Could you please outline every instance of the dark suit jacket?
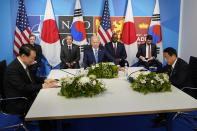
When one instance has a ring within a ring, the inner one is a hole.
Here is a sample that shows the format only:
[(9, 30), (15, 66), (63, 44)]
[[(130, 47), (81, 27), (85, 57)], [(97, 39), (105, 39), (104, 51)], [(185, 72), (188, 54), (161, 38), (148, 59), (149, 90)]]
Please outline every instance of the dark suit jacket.
[(174, 68), (172, 72), (171, 71), (171, 67), (173, 66), (168, 65), (164, 66), (162, 70), (162, 72), (167, 72), (169, 76), (170, 81), (172, 84), (173, 85), (179, 88), (180, 89), (184, 87), (190, 87), (192, 86), (190, 77), (189, 72), (189, 66), (185, 61), (180, 58), (178, 58)]
[(37, 63), (30, 66), (29, 69), (31, 71), (34, 73), (36, 73), (39, 66), (40, 68), (42, 64), (41, 60), (42, 58), (42, 50), (40, 45), (34, 44), (34, 48), (36, 49), (36, 54), (35, 61), (37, 61)]
[(70, 55), (69, 52), (68, 45), (66, 44), (61, 47), (61, 52), (60, 56), (61, 60), (60, 68), (68, 68), (66, 64), (66, 63), (70, 63), (74, 61), (76, 62), (76, 65), (75, 63), (74, 68), (79, 68), (80, 52), (79, 46), (78, 46), (74, 44), (72, 44), (72, 50)]
[[(45, 81), (41, 78), (37, 77), (34, 75), (30, 73), (30, 74), (32, 81), (31, 81), (22, 65), (21, 64), (18, 60), (17, 57), (7, 68), (5, 72), (4, 79), (4, 93), (6, 98), (13, 97), (26, 97), (29, 99), (30, 103), (34, 100), (37, 94), (42, 87), (42, 83)], [(7, 108), (8, 112), (17, 113), (23, 111), (24, 105), (25, 104), (21, 101), (22, 102), (11, 102), (7, 104)]]
[[(90, 64), (96, 63), (93, 50), (92, 47), (93, 46), (89, 46), (85, 48), (84, 51), (84, 59), (83, 57), (84, 68), (90, 67), (92, 65)], [(117, 64), (117, 63), (113, 57), (109, 54), (105, 48), (106, 47), (104, 47), (101, 45), (99, 45), (98, 56), (98, 62), (110, 62), (108, 61), (113, 62), (116, 64)]]
[(115, 54), (113, 46), (113, 43), (111, 42), (107, 43), (105, 46), (106, 50), (110, 53), (110, 55), (114, 57), (115, 59), (120, 58), (121, 60), (125, 60), (127, 57), (127, 55), (124, 44), (119, 42), (117, 42), (117, 47), (116, 54)]
[[(142, 44), (141, 44), (138, 49), (138, 51), (136, 55), (137, 59), (138, 58), (141, 56), (146, 57), (146, 43)], [(154, 56), (156, 58), (157, 57), (157, 53), (156, 49), (157, 49), (155, 44), (152, 44), (151, 42), (151, 56)]]

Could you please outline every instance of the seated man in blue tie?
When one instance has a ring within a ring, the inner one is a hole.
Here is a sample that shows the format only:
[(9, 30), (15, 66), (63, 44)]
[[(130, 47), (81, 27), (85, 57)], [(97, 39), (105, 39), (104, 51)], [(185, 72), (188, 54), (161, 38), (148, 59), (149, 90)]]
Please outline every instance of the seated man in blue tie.
[(112, 42), (107, 43), (105, 46), (106, 50), (109, 52), (112, 57), (114, 57), (114, 58), (118, 64), (122, 67), (124, 67), (126, 63), (127, 66), (129, 66), (129, 63), (125, 60), (127, 57), (127, 55), (124, 44), (120, 42), (118, 42), (118, 35), (117, 33), (113, 33), (111, 38), (112, 40)]
[(115, 60), (107, 51), (104, 46), (103, 47), (100, 43), (99, 37), (95, 36), (92, 36), (91, 39), (91, 46), (86, 47), (84, 50), (84, 59), (83, 57), (84, 68), (90, 67), (93, 63), (94, 64), (101, 62), (115, 62), (113, 63), (118, 64)]

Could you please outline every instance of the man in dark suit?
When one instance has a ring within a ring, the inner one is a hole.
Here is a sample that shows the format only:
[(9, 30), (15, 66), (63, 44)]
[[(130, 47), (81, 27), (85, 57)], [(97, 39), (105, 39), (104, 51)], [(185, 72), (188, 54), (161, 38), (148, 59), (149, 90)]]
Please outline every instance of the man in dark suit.
[(31, 64), (33, 65), (29, 66), (29, 70), (34, 74), (36, 75), (36, 73), (39, 67), (41, 67), (42, 63), (41, 61), (42, 57), (42, 50), (40, 45), (36, 44), (35, 45), (36, 36), (33, 34), (32, 33), (29, 37), (30, 43), (35, 49), (36, 50), (36, 54), (35, 61)]
[(122, 68), (123, 66), (124, 68), (126, 62), (127, 66), (129, 66), (128, 62), (125, 60), (127, 57), (127, 55), (124, 44), (120, 42), (118, 42), (118, 37), (117, 33), (113, 33), (111, 38), (112, 40), (112, 42), (107, 43), (105, 46), (106, 49), (110, 54)]
[[(7, 103), (6, 104), (5, 110), (9, 113), (17, 114), (26, 113), (30, 107), (38, 93), (40, 89), (45, 88), (56, 88), (57, 86), (57, 81), (55, 80), (50, 80), (52, 79), (45, 80), (41, 78), (36, 76), (31, 72), (29, 71), (29, 67), (35, 60), (36, 55), (36, 51), (34, 47), (30, 44), (23, 44), (19, 50), (19, 55), (14, 61), (9, 64), (5, 72), (4, 79), (4, 93), (6, 98), (19, 97), (25, 97), (28, 99), (28, 103), (27, 103), (23, 101), (15, 100), (17, 101), (11, 101)], [(49, 121), (39, 121), (40, 130), (50, 130), (50, 125)]]
[(191, 79), (189, 73), (189, 64), (182, 59), (177, 57), (177, 53), (175, 49), (170, 47), (169, 47), (164, 50), (164, 57), (167, 64), (167, 65), (163, 67), (162, 72), (167, 72), (169, 76), (170, 81), (172, 84), (173, 85), (178, 88), (181, 89), (184, 87), (191, 87), (192, 85)]
[[(167, 64), (167, 65), (162, 68), (161, 72), (167, 72), (169, 76), (169, 81), (170, 79), (171, 84), (180, 89), (182, 89), (184, 87), (192, 87), (192, 84), (190, 76), (189, 65), (182, 59), (177, 57), (177, 53), (175, 49), (171, 47), (167, 47), (169, 48), (164, 49), (163, 53), (165, 60)], [(160, 113), (157, 117), (153, 119), (153, 122), (156, 124), (152, 127), (159, 127), (165, 125), (167, 122), (167, 114), (165, 113)], [(186, 91), (186, 93), (190, 94), (191, 93)]]
[[(28, 105), (28, 109), (34, 100), (37, 94), (41, 88), (50, 88), (57, 87), (57, 82), (54, 80), (45, 80), (45, 81), (41, 78), (36, 76), (29, 71), (29, 67), (34, 61), (34, 60), (36, 56), (36, 51), (34, 47), (32, 45), (28, 44), (23, 44), (19, 50), (19, 55), (14, 61), (9, 64), (5, 72), (4, 79), (4, 91), (5, 97), (9, 98), (10, 97), (26, 97), (30, 101), (30, 105)], [(12, 102), (7, 104), (6, 110), (11, 113), (20, 113), (22, 112), (24, 107), (23, 103)]]
[(162, 67), (162, 65), (157, 59), (156, 61), (157, 53), (157, 49), (156, 45), (152, 43), (152, 35), (147, 35), (146, 42), (146, 43), (140, 45), (139, 49), (138, 47), (138, 53), (137, 51), (136, 57), (139, 58), (138, 65), (142, 65), (146, 68), (149, 69), (150, 66), (156, 66), (158, 71), (160, 71)]
[(60, 68), (62, 69), (73, 68), (73, 69), (80, 68), (79, 64), (80, 56), (80, 51), (79, 46), (78, 46), (74, 44), (72, 44), (73, 38), (73, 36), (69, 34), (69, 35), (66, 36), (66, 44), (61, 47), (61, 52), (60, 56), (61, 60)]
[(84, 68), (90, 67), (92, 65), (90, 64), (95, 64), (101, 62), (109, 62), (107, 61), (114, 62), (116, 64), (118, 64), (115, 60), (107, 51), (104, 46), (100, 45), (100, 41), (98, 37), (96, 36), (92, 36), (91, 39), (91, 46), (86, 47), (84, 50), (84, 59), (83, 57)]

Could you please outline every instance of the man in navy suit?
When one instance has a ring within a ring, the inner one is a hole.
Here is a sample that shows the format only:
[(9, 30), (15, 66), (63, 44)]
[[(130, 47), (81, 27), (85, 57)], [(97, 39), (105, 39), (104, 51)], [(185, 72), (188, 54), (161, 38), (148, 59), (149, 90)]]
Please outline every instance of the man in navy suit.
[(86, 47), (84, 50), (84, 59), (83, 57), (84, 68), (90, 67), (92, 65), (90, 64), (95, 64), (101, 62), (109, 62), (107, 61), (114, 62), (116, 64), (118, 64), (115, 60), (107, 51), (104, 46), (100, 45), (100, 41), (98, 37), (96, 36), (92, 36), (91, 39), (91, 46)]
[(161, 61), (160, 63), (157, 59), (156, 61), (157, 53), (157, 49), (156, 45), (152, 43), (152, 35), (147, 35), (146, 42), (146, 43), (140, 45), (139, 49), (138, 47), (138, 53), (137, 51), (136, 57), (139, 58), (138, 65), (142, 65), (146, 68), (149, 69), (150, 66), (156, 66), (158, 71), (160, 71), (162, 67)]
[(107, 43), (105, 46), (106, 50), (109, 52), (112, 57), (114, 57), (114, 58), (118, 64), (122, 67), (126, 66), (125, 65), (126, 62), (127, 66), (129, 66), (128, 62), (125, 60), (127, 57), (127, 55), (124, 44), (120, 42), (118, 42), (118, 35), (117, 33), (113, 33), (111, 38), (112, 40), (112, 42)]

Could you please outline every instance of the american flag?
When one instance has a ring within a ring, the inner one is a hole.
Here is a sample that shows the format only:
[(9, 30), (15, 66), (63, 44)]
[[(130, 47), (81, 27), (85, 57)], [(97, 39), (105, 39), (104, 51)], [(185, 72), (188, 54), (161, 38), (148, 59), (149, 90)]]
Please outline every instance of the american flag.
[(101, 23), (99, 28), (97, 36), (99, 37), (102, 44), (106, 44), (106, 43), (111, 41), (112, 31), (111, 32), (111, 27), (110, 14), (108, 4), (108, 0), (105, 0), (105, 2), (103, 14), (101, 19)]
[(31, 34), (30, 27), (27, 16), (24, 3), (23, 0), (20, 0), (19, 3), (18, 12), (16, 22), (15, 34), (14, 43), (14, 53), (17, 57), (19, 54), (19, 48), (24, 44), (30, 43), (29, 42), (29, 35)]

